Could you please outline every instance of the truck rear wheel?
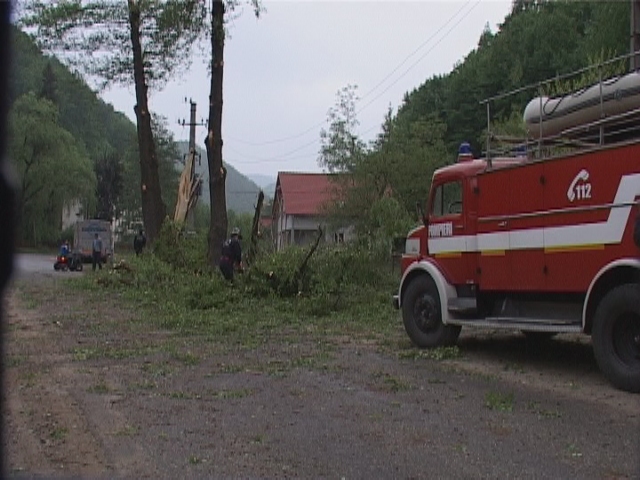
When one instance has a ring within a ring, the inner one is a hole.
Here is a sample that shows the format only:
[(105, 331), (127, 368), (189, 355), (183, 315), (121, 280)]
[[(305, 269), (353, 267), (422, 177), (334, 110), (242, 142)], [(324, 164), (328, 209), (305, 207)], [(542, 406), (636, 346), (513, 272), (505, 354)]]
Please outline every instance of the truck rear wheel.
[(408, 335), (415, 345), (421, 348), (427, 348), (455, 344), (461, 330), (459, 326), (443, 325), (442, 320), (441, 305), (437, 287), (430, 277), (423, 275), (411, 281), (403, 297), (402, 310), (403, 322)]
[(595, 357), (600, 368), (610, 382), (616, 387), (622, 390), (636, 393), (640, 392), (640, 284), (626, 284), (615, 288), (605, 295), (595, 313), (592, 334), (592, 340)]

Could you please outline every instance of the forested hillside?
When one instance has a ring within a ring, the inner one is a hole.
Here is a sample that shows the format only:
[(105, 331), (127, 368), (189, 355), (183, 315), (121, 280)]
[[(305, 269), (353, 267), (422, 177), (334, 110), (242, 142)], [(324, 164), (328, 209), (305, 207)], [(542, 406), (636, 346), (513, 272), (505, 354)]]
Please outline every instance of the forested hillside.
[[(463, 142), (469, 142), (476, 157), (484, 155), (484, 139), (487, 126), (487, 111), (481, 101), (490, 97), (601, 62), (629, 52), (630, 2), (571, 2), (515, 0), (510, 14), (496, 33), (486, 29), (478, 40), (478, 46), (457, 64), (451, 73), (427, 79), (423, 84), (407, 94), (397, 112), (389, 111), (383, 122), (382, 131), (374, 142), (367, 144), (355, 134), (357, 103), (357, 91), (350, 86), (342, 90), (329, 118), (330, 127), (321, 133), (321, 162), (328, 170), (349, 172), (350, 183), (346, 201), (335, 209), (335, 216), (355, 220), (358, 231), (372, 237), (385, 238), (406, 233), (406, 229), (417, 221), (416, 202), (423, 203), (427, 196), (433, 171), (455, 160), (458, 146)], [(524, 107), (533, 96), (528, 92), (492, 104), (492, 124), (522, 130)], [(626, 72), (628, 60), (616, 66)]]
[[(239, 214), (246, 213), (253, 213), (260, 188), (252, 181), (243, 175), (230, 165), (225, 163), (227, 171), (226, 184), (226, 191), (227, 209)], [(199, 146), (195, 146), (200, 155), (201, 161), (196, 164), (196, 172), (203, 177), (203, 187), (201, 200), (206, 206), (210, 204), (208, 177), (208, 167), (206, 161), (206, 152)], [(188, 142), (180, 140), (177, 144), (181, 159), (188, 153)], [(271, 191), (269, 195), (274, 195)]]
[[(81, 203), (83, 215), (101, 218), (121, 217), (127, 223), (138, 223), (140, 216), (139, 171), (137, 149), (136, 127), (126, 116), (101, 100), (79, 75), (73, 74), (54, 57), (45, 56), (26, 34), (13, 28), (13, 60), (10, 78), (10, 157), (14, 160), (19, 179), (19, 194), (22, 226), (20, 240), (24, 245), (57, 242), (61, 235), (61, 219), (63, 207)], [(158, 153), (164, 201), (170, 206), (175, 202), (178, 175), (172, 165), (177, 155), (172, 136), (158, 118), (156, 133), (158, 140)]]
[(112, 106), (101, 101), (79, 76), (74, 75), (54, 57), (44, 56), (29, 37), (24, 33), (14, 28), (13, 45), (14, 54), (10, 82), (10, 104), (26, 93), (32, 92), (39, 94), (46, 88), (52, 92), (52, 99), (59, 109), (59, 123), (84, 145), (91, 156), (95, 158), (106, 149), (120, 149), (129, 147), (135, 142), (136, 130), (135, 126), (123, 113), (115, 111)]
[[(436, 118), (446, 126), (443, 139), (452, 154), (462, 141), (469, 141), (478, 155), (482, 147), (481, 137), (486, 127), (486, 112), (479, 102), (489, 97), (573, 71), (628, 52), (629, 46), (630, 4), (622, 1), (596, 2), (548, 2), (523, 0), (514, 2), (513, 10), (496, 33), (486, 30), (478, 41), (478, 47), (459, 63), (449, 75), (432, 78), (407, 95), (395, 119), (396, 123), (408, 123)], [(521, 117), (526, 103), (531, 99), (523, 96), (508, 104), (502, 104), (500, 110), (494, 114), (494, 120), (507, 120), (513, 113)]]
[[(27, 34), (13, 28), (13, 60), (10, 78), (10, 125), (11, 137), (10, 150), (19, 178), (19, 190), (21, 205), (21, 243), (27, 245), (58, 242), (61, 235), (62, 208), (81, 201), (83, 213), (91, 217), (111, 218), (115, 216), (123, 219), (123, 227), (140, 224), (140, 173), (136, 127), (124, 113), (115, 111), (111, 105), (102, 101), (80, 76), (72, 73), (54, 57), (44, 56)], [(179, 173), (175, 167), (183, 152), (168, 129), (165, 119), (153, 117), (163, 199), (172, 215), (176, 197)], [(230, 167), (227, 209), (252, 213), (258, 187)], [(205, 194), (208, 204), (208, 190)]]

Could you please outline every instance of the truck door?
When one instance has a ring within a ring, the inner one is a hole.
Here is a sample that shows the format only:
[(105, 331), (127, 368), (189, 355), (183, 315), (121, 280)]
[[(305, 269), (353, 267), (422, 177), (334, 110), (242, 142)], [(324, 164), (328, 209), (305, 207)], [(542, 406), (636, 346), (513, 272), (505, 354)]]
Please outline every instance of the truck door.
[(463, 182), (459, 179), (444, 182), (434, 187), (430, 203), (429, 214), (428, 247), (429, 254), (436, 259), (447, 279), (454, 284), (461, 284), (473, 280), (473, 275), (468, 266), (469, 253), (467, 244), (468, 240), (465, 227)]
[(508, 183), (509, 201), (512, 212), (508, 220), (509, 240), (509, 250), (507, 254), (511, 269), (512, 290), (531, 291), (543, 291), (546, 284), (545, 254), (543, 248), (544, 222), (543, 207), (543, 193), (546, 182), (544, 175), (542, 161), (510, 169)]
[(506, 169), (487, 172), (478, 176), (478, 198), (477, 243), (478, 283), (481, 290), (489, 291), (494, 290), (510, 290), (512, 274), (507, 253), (509, 249), (509, 222), (512, 211), (509, 195), (509, 186), (510, 170)]

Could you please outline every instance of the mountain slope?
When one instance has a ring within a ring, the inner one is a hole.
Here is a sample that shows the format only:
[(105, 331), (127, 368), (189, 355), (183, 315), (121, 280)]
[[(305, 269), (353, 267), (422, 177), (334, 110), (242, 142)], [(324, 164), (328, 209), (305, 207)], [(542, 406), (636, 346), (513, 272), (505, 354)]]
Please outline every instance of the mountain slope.
[(268, 175), (258, 174), (248, 174), (247, 177), (262, 189), (266, 197), (270, 198), (274, 198), (277, 177)]
[(121, 112), (115, 111), (113, 106), (102, 101), (78, 74), (74, 74), (54, 57), (43, 54), (28, 35), (12, 26), (12, 38), (14, 55), (12, 59), (12, 68), (10, 74), (9, 103), (11, 104), (20, 96), (31, 91), (37, 94), (43, 90), (43, 73), (47, 64), (51, 66), (54, 76), (54, 90), (56, 98), (55, 102), (59, 109), (59, 123), (85, 146), (90, 156), (94, 159), (102, 155), (106, 149), (123, 150), (136, 140), (136, 126)]
[[(253, 213), (260, 188), (252, 181), (240, 173), (233, 167), (225, 163), (227, 170), (226, 190), (227, 210), (232, 210), (237, 213)], [(203, 177), (203, 187), (202, 196), (200, 200), (209, 206), (210, 200), (208, 177), (208, 168), (205, 150), (199, 146), (196, 146), (196, 150), (200, 155), (200, 162), (196, 161), (196, 172)], [(189, 146), (187, 141), (180, 141), (176, 143), (183, 159), (189, 151)], [(182, 164), (178, 163), (175, 168), (182, 169)]]

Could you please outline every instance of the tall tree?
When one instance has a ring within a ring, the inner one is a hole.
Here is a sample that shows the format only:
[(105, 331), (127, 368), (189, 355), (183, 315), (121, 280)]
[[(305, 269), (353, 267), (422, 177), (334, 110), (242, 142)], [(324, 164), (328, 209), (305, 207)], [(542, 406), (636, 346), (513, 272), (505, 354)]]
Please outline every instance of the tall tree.
[[(228, 225), (225, 184), (227, 171), (223, 164), (222, 151), (222, 128), (223, 84), (224, 51), (225, 37), (225, 13), (232, 13), (238, 4), (238, 0), (213, 0), (211, 15), (211, 77), (209, 103), (209, 131), (205, 141), (206, 147), (209, 171), (210, 201), (210, 222), (208, 238), (208, 259), (211, 266), (215, 267), (220, 257), (223, 243), (227, 234)], [(262, 10), (260, 0), (250, 0), (254, 13), (258, 18)]]
[[(158, 161), (158, 171), (163, 199), (172, 211), (177, 193), (179, 174), (175, 167), (177, 161), (181, 156), (177, 150), (173, 135), (168, 129), (166, 118), (153, 114), (152, 119), (152, 126)], [(124, 186), (119, 199), (119, 209), (122, 213), (123, 222), (125, 226), (134, 226), (137, 230), (141, 217), (141, 198), (136, 188), (140, 183), (140, 171), (137, 160), (139, 156), (137, 139), (135, 132), (121, 143), (124, 175)]]
[(206, 147), (209, 171), (210, 195), (211, 214), (209, 232), (208, 258), (211, 265), (214, 266), (221, 254), (222, 243), (227, 234), (228, 225), (225, 184), (227, 172), (222, 160), (222, 140), (221, 136), (223, 93), (223, 68), (225, 35), (224, 26), (225, 5), (222, 0), (214, 0), (212, 4), (211, 23), (211, 42), (212, 50), (209, 117), (209, 130), (206, 140)]
[(365, 146), (355, 133), (358, 123), (356, 112), (357, 92), (357, 85), (348, 85), (336, 93), (336, 104), (328, 111), (329, 130), (322, 129), (320, 133), (321, 148), (318, 163), (332, 172), (345, 172), (352, 171), (365, 151)]
[(96, 218), (112, 221), (113, 219), (118, 218), (121, 210), (120, 197), (124, 183), (124, 166), (120, 155), (115, 152), (106, 153), (95, 162), (96, 186), (96, 198), (97, 202), (96, 211)]
[(9, 153), (15, 164), (19, 179), (19, 193), (20, 211), (22, 215), (23, 238), (37, 242), (41, 240), (52, 240), (59, 232), (63, 207), (73, 202), (82, 201), (86, 207), (92, 208), (94, 202), (95, 176), (89, 159), (81, 150), (72, 135), (58, 124), (57, 118), (58, 114), (57, 109), (50, 101), (38, 98), (31, 93), (18, 98), (12, 107), (9, 118), (10, 134)]
[(60, 53), (60, 59), (100, 82), (101, 86), (117, 83), (130, 84), (133, 79), (136, 95), (135, 111), (138, 131), (141, 200), (144, 223), (150, 242), (156, 237), (166, 213), (166, 207), (162, 198), (151, 116), (148, 105), (148, 90), (150, 86), (159, 88), (177, 71), (189, 65), (191, 49), (195, 42), (205, 30), (206, 3), (198, 0), (179, 0), (153, 1), (131, 0), (124, 1), (104, 0), (85, 2), (78, 0), (64, 0), (53, 3), (37, 0), (25, 2), (21, 24), (36, 28), (35, 37), (41, 46), (47, 50)]
[(43, 74), (43, 82), (40, 97), (44, 98), (50, 101), (55, 104), (59, 103), (58, 102), (57, 89), (57, 80), (50, 61), (48, 61), (44, 69)]

